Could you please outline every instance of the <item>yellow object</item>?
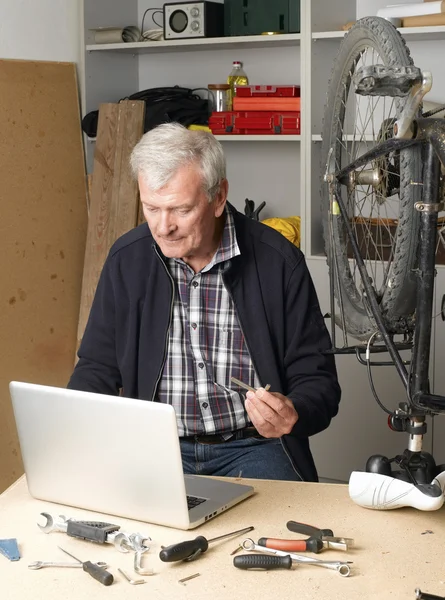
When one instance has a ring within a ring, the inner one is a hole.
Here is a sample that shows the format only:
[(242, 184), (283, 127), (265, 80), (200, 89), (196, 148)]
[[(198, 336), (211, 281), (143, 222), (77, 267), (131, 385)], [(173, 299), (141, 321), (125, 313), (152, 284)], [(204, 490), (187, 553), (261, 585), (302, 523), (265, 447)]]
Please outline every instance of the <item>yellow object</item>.
[(263, 220), (262, 223), (275, 229), (283, 235), (296, 246), (300, 248), (301, 238), (301, 218), (298, 216), (291, 216), (286, 218), (271, 218)]
[(230, 87), (230, 90), (228, 90), (228, 110), (231, 111), (233, 110), (233, 99), (236, 93), (234, 88), (237, 86), (245, 86), (249, 85), (249, 81), (247, 76), (242, 67), (242, 63), (238, 61), (234, 61), (232, 70), (229, 75), (227, 79), (227, 83)]
[(187, 127), (189, 130), (204, 131), (211, 133), (211, 129), (207, 126), (203, 125), (198, 125), (192, 124)]

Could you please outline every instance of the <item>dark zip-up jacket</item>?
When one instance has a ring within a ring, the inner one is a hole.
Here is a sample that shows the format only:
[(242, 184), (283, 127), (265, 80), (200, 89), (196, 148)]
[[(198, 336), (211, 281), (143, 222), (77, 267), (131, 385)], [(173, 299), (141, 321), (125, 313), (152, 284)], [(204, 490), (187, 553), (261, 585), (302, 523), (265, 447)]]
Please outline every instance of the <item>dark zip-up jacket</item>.
[[(324, 353), (330, 348), (330, 338), (322, 317), (316, 293), (302, 253), (281, 234), (269, 227), (246, 217), (229, 205), (234, 217), (237, 239), (241, 254), (231, 260), (230, 268), (224, 273), (224, 282), (233, 300), (252, 360), (262, 385), (269, 383), (272, 391), (280, 392), (292, 400), (300, 417), (291, 432), (280, 439), (302, 480), (317, 481), (317, 474), (310, 450), (308, 438), (326, 428), (337, 411), (341, 394), (333, 355)], [(99, 281), (89, 318), (78, 354), (79, 359), (67, 387), (74, 389), (117, 395), (122, 387), (124, 397), (154, 400), (165, 358), (166, 343), (172, 311), (173, 284), (165, 263), (147, 225), (143, 224), (120, 237), (110, 250)]]

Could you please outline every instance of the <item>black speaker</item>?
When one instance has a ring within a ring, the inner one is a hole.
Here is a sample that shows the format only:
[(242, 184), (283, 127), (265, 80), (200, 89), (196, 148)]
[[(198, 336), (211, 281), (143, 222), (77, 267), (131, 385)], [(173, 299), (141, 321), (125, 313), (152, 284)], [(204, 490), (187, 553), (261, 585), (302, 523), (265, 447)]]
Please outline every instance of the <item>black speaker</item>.
[(266, 32), (287, 33), (300, 33), (300, 0), (225, 0), (224, 5), (224, 32), (225, 36), (236, 36), (259, 35)]

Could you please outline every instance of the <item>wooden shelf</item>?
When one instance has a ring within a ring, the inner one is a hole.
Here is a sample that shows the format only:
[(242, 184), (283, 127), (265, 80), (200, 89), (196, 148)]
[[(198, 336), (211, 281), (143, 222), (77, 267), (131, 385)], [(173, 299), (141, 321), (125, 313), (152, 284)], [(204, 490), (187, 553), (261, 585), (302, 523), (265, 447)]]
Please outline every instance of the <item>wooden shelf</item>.
[[(426, 27), (416, 27), (398, 28), (398, 30), (408, 41), (439, 40), (445, 40), (445, 26), (428, 26)], [(340, 39), (344, 37), (346, 32), (341, 30), (338, 31), (312, 32), (312, 40), (331, 39)]]
[[(351, 134), (350, 134), (346, 136), (346, 140), (349, 141), (354, 141), (358, 143), (363, 142), (369, 142), (367, 141), (375, 142), (375, 138), (376, 137), (371, 134), (366, 135), (360, 140), (355, 136)], [(321, 134), (313, 134), (312, 137), (312, 141), (315, 142), (321, 142), (322, 138)]]
[[(269, 135), (237, 135), (218, 135), (214, 136), (220, 141), (229, 142), (298, 142), (302, 139), (300, 135), (285, 134)], [(96, 138), (91, 138), (87, 136), (86, 137), (87, 142), (92, 144), (96, 143)]]
[(418, 41), (445, 40), (445, 26), (429, 26), (427, 27), (412, 27), (400, 28), (398, 29), (402, 35), (410, 41)]
[(166, 41), (154, 41), (131, 43), (105, 44), (94, 44), (85, 46), (88, 52), (99, 51), (111, 51), (135, 54), (183, 51), (212, 50), (248, 48), (281, 47), (292, 46), (300, 44), (301, 34), (281, 34), (279, 35), (265, 36), (261, 35), (255, 36), (240, 36), (216, 38), (189, 39)]
[(223, 142), (299, 142), (302, 136), (298, 135), (276, 134), (278, 135), (215, 135), (216, 139)]
[(313, 40), (324, 39), (334, 39), (343, 38), (346, 33), (345, 31), (341, 30), (337, 31), (315, 32), (312, 33), (312, 38)]

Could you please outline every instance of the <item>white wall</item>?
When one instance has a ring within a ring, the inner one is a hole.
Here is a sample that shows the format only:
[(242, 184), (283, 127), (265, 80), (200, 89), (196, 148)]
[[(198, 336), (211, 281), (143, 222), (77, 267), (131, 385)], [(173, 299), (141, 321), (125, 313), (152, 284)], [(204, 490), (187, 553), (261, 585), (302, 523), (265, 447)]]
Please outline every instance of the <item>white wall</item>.
[(80, 0), (0, 0), (0, 58), (56, 61), (80, 63)]

